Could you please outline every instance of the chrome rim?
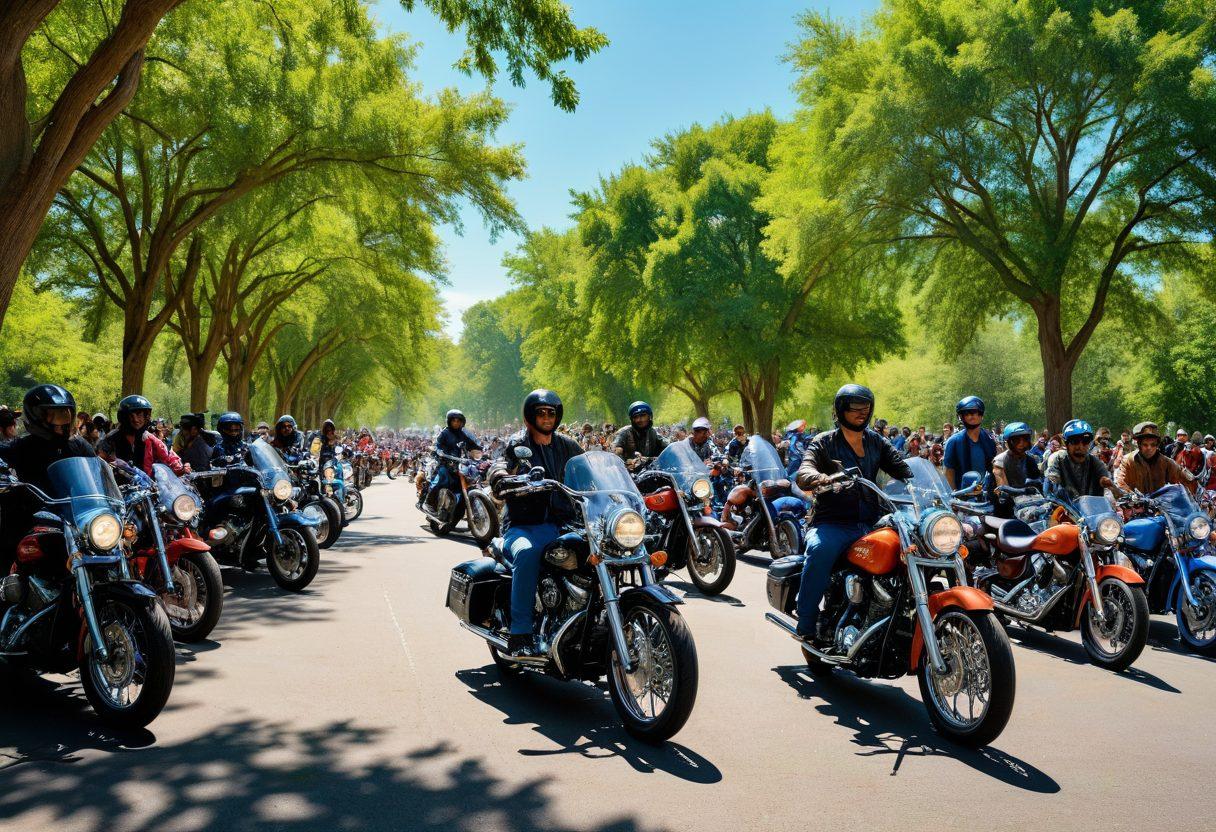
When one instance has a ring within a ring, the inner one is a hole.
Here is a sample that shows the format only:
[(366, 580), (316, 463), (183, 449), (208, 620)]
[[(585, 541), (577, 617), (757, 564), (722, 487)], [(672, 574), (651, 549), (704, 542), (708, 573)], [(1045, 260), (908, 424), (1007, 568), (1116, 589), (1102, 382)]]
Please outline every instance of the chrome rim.
[(319, 545), (323, 544), (328, 540), (329, 534), (329, 524), (327, 514), (315, 502), (305, 507), (302, 512), (305, 517), (319, 521), (314, 533)]
[(307, 548), (303, 539), (299, 532), (295, 530), (281, 530), (282, 545), (275, 546), (271, 555), (278, 570), (285, 579), (290, 581), (298, 579), (304, 574), (307, 563)]
[(1181, 604), (1191, 636), (1197, 641), (1206, 642), (1216, 639), (1216, 580), (1206, 573), (1199, 573), (1192, 578), (1191, 590), (1199, 606), (1193, 607), (1182, 597)]
[(787, 527), (783, 524), (777, 527), (777, 551), (780, 556), (786, 556), (794, 554), (795, 546), (794, 541), (790, 539)]
[(1087, 630), (1092, 641), (1099, 651), (1108, 656), (1116, 656), (1128, 647), (1134, 628), (1134, 604), (1130, 587), (1118, 580), (1108, 580), (1099, 585), (1099, 591), (1105, 623), (1099, 623), (1092, 604), (1087, 617)]
[(353, 519), (358, 512), (361, 502), (361, 496), (358, 491), (354, 491), (348, 494), (343, 506), (346, 519)]
[(627, 673), (615, 652), (612, 659), (614, 683), (622, 701), (632, 716), (640, 722), (652, 722), (660, 718), (671, 700), (674, 684), (674, 657), (669, 635), (666, 628), (651, 611), (643, 607), (635, 607), (628, 615), (624, 623), (626, 643), (635, 667), (633, 673)]
[(945, 721), (957, 729), (968, 730), (981, 722), (986, 714), (991, 697), (991, 671), (986, 647), (978, 627), (970, 617), (958, 611), (949, 611), (938, 618), (935, 629), (940, 649), (948, 669), (945, 674), (938, 675), (927, 662), (924, 669), (933, 706)]
[(711, 582), (721, 574), (724, 562), (724, 554), (721, 550), (719, 538), (713, 532), (706, 529), (697, 529), (697, 537), (699, 552), (690, 559), (690, 564), (698, 577), (707, 582)]
[(188, 627), (198, 622), (202, 617), (207, 601), (206, 586), (201, 569), (192, 560), (182, 559), (172, 569), (175, 593), (162, 592), (166, 612), (173, 627)]
[(131, 609), (111, 603), (98, 612), (100, 628), (109, 655), (105, 662), (99, 661), (93, 651), (91, 637), (86, 648), (90, 655), (89, 672), (97, 691), (110, 707), (121, 710), (132, 707), (138, 700), (147, 678), (147, 663), (143, 646), (148, 639), (143, 624)]
[(478, 499), (470, 499), (468, 508), (471, 530), (475, 536), (481, 537), (489, 534), (490, 522), (490, 517), (486, 510), (482, 501)]

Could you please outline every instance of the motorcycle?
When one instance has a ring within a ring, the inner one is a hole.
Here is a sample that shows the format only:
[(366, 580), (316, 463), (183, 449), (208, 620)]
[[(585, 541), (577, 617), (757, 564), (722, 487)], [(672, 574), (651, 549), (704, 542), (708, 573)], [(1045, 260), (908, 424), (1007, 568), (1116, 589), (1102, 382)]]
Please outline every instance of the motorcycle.
[[(546, 478), (544, 468), (536, 467), (503, 481), (518, 494), (558, 491), (570, 498), (582, 522), (567, 528), (542, 554), (536, 595), (538, 607), (534, 632), (541, 655), (515, 658), (507, 654), (512, 574), (497, 538), (490, 547), (493, 556), (461, 563), (452, 570), (446, 603), (462, 627), (485, 639), (501, 674), (510, 678), (526, 671), (542, 672), (559, 678), (595, 681), (607, 676), (611, 700), (627, 732), (645, 742), (660, 743), (677, 733), (692, 713), (698, 684), (697, 655), (692, 635), (676, 607), (683, 603), (675, 594), (655, 581), (654, 568), (665, 565), (664, 554), (646, 552), (642, 497), (620, 458), (607, 452), (590, 452), (569, 459), (564, 470), (565, 484)], [(515, 449), (517, 467), (527, 467), (532, 456), (527, 448)]]
[(1134, 491), (1119, 501), (1122, 507), (1150, 512), (1150, 516), (1131, 518), (1124, 524), (1121, 551), (1146, 584), (1147, 605), (1155, 614), (1174, 613), (1179, 635), (1184, 644), (1200, 653), (1216, 656), (1216, 556), (1211, 541), (1211, 522), (1183, 485), (1165, 485), (1148, 496)]
[(319, 550), (329, 548), (339, 539), (343, 526), (341, 509), (336, 500), (322, 493), (322, 486), (319, 480), (320, 465), (318, 461), (321, 443), (320, 439), (314, 439), (309, 454), (299, 458), (289, 457), (286, 461), (294, 485), (293, 498), (297, 503), (302, 514), (317, 521), (315, 533)]
[(658, 573), (660, 579), (672, 571), (687, 568), (690, 579), (703, 594), (712, 596), (722, 593), (731, 583), (736, 567), (736, 554), (730, 537), (710, 509), (711, 486), (707, 466), (685, 442), (675, 442), (663, 450), (649, 469), (634, 477), (644, 496), (648, 548), (652, 551), (664, 550), (667, 554), (667, 563)]
[(259, 561), (264, 560), (275, 582), (286, 591), (300, 592), (309, 585), (318, 571), (320, 556), (314, 530), (318, 521), (303, 514), (292, 500), (293, 487), (283, 460), (272, 446), (260, 439), (247, 446), (251, 464), (235, 464), (229, 467), (191, 475), (196, 482), (203, 479), (223, 481), (204, 503), (202, 527), (208, 530), (206, 536), (217, 559), (237, 564), (247, 571), (255, 570)]
[[(1050, 631), (1080, 629), (1084, 647), (1094, 665), (1119, 672), (1132, 664), (1140, 655), (1147, 641), (1149, 612), (1141, 577), (1126, 567), (1106, 562), (1103, 553), (1116, 547), (1124, 528), (1106, 497), (1082, 496), (1069, 500), (1058, 494), (1031, 495), (1032, 489), (998, 486), (994, 491), (1015, 500), (1017, 518), (1004, 519), (984, 514), (980, 518), (984, 534), (971, 543), (972, 582), (992, 596), (997, 613), (1024, 626), (1035, 625)], [(1033, 527), (1022, 518), (1034, 520)]]
[(798, 635), (793, 619), (805, 556), (784, 557), (770, 564), (767, 580), (768, 601), (778, 611), (765, 617), (798, 640), (810, 674), (822, 677), (838, 666), (865, 678), (895, 678), (916, 673), (923, 701), (935, 730), (958, 743), (978, 748), (993, 741), (1007, 724), (1014, 702), (1016, 681), (1013, 655), (1006, 633), (995, 615), (992, 598), (968, 584), (964, 566), (963, 525), (951, 508), (956, 494), (927, 459), (907, 459), (912, 475), (906, 483), (895, 479), (883, 490), (853, 469), (836, 474), (817, 493), (847, 487), (868, 489), (887, 512), (873, 530), (856, 541), (834, 566), (818, 623), (829, 625), (830, 646), (821, 646)]
[(153, 466), (153, 477), (149, 478), (140, 470), (127, 467), (136, 482), (127, 490), (126, 499), (130, 511), (125, 539), (125, 549), (131, 570), (141, 580), (157, 592), (164, 606), (174, 638), (183, 642), (198, 642), (207, 637), (218, 623), (223, 609), (223, 585), (219, 567), (210, 553), (210, 548), (195, 532), (202, 503), (195, 491), (166, 465), (158, 463)]
[[(769, 442), (759, 435), (752, 435), (740, 458), (740, 472), (745, 480), (731, 489), (722, 508), (722, 526), (727, 529), (739, 554), (755, 549), (768, 551), (773, 560), (799, 553), (801, 546), (799, 522), (805, 514), (805, 502), (793, 496), (793, 490), (777, 451)], [(733, 520), (735, 513), (740, 515), (740, 521)]]
[(342, 444), (335, 447), (335, 456), (320, 463), (320, 483), (322, 493), (336, 502), (341, 509), (342, 523), (343, 527), (361, 516), (363, 509), (363, 499), (360, 491), (353, 486), (354, 478), (353, 467), (346, 457), (349, 449)]
[(102, 720), (119, 728), (142, 728), (154, 720), (169, 699), (175, 677), (175, 655), (170, 623), (155, 591), (133, 578), (121, 548), (126, 505), (110, 467), (102, 459), (78, 457), (58, 460), (47, 467), (48, 491), (18, 481), (6, 472), (0, 479), (0, 493), (23, 488), (46, 508), (33, 514), (34, 528), (17, 544), (15, 565), (0, 581), (0, 665), (43, 673), (66, 673), (78, 668), (87, 701)]
[(480, 460), (467, 456), (462, 442), (460, 456), (454, 456), (435, 450), (439, 465), (447, 466), (449, 473), (449, 484), (454, 480), (459, 484), (459, 490), (445, 486), (439, 486), (433, 505), (429, 499), (429, 489), (425, 489), (421, 498), (421, 508), (433, 533), (439, 536), (445, 536), (452, 532), (462, 519), (466, 520), (469, 532), (483, 548), (498, 535), (500, 526), (498, 510), (486, 489), (481, 485), (482, 471)]

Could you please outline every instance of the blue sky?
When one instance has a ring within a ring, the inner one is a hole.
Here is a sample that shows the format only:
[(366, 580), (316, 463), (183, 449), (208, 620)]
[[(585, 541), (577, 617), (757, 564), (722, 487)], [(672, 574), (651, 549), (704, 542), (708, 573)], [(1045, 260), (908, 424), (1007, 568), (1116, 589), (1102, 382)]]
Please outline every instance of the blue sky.
[[(582, 64), (568, 67), (582, 98), (576, 113), (566, 113), (551, 105), (548, 86), (533, 79), (521, 90), (500, 77), (493, 90), (514, 108), (498, 139), (505, 143), (523, 143), (529, 177), (508, 189), (529, 228), (569, 226), (569, 190), (593, 188), (599, 177), (644, 156), (652, 139), (695, 122), (710, 123), (724, 116), (769, 108), (780, 118), (794, 111), (791, 70), (780, 58), (797, 35), (794, 17), (811, 6), (839, 17), (856, 18), (873, 10), (877, 2), (809, 2), (805, 0), (762, 0), (753, 3), (722, 0), (567, 0), (578, 26), (595, 26), (611, 40), (609, 47)], [(515, 235), (504, 235), (493, 243), (475, 211), (465, 211), (463, 235), (450, 228), (442, 229), (450, 284), (442, 292), (449, 314), (448, 333), (458, 336), (460, 312), (473, 302), (500, 294), (509, 287), (500, 259), (520, 242)], [(406, 33), (421, 44), (415, 76), (429, 93), (450, 85), (468, 93), (484, 88), (486, 82), (451, 69), (463, 50), (463, 36), (450, 34), (424, 6), (407, 15), (397, 0), (376, 0), (375, 13), (389, 31)]]

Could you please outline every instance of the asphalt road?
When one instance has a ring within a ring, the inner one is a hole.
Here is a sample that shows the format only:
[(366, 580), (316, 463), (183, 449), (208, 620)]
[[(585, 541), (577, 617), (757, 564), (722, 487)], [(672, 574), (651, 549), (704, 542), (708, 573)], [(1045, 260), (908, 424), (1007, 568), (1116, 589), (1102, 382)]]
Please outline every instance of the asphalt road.
[(6, 694), (0, 718), (0, 830), (445, 830), (545, 830), (930, 829), (1209, 829), (1216, 826), (1216, 791), (1208, 783), (1216, 757), (1215, 662), (1180, 652), (1171, 622), (1155, 619), (1146, 651), (1132, 671), (1118, 675), (1089, 666), (1077, 638), (1013, 632), (1019, 686), (1013, 718), (994, 747), (973, 753), (939, 740), (931, 730), (913, 679), (874, 683), (841, 674), (823, 684), (805, 674), (796, 645), (766, 621), (762, 561), (742, 562), (728, 595), (709, 601), (676, 580), (700, 656), (701, 688), (692, 717), (675, 741), (657, 749), (635, 742), (619, 728), (606, 689), (539, 678), (501, 681), (481, 640), (460, 629), (443, 603), (451, 565), (479, 554), (470, 541), (432, 538), (412, 506), (412, 485), (380, 479), (366, 492), (366, 515), (346, 530), (308, 591), (297, 597), (280, 592), (266, 573), (226, 572), (225, 614), (209, 643), (179, 649), (176, 684), (167, 709), (144, 733), (117, 736), (94, 720), (74, 679), (39, 680)]

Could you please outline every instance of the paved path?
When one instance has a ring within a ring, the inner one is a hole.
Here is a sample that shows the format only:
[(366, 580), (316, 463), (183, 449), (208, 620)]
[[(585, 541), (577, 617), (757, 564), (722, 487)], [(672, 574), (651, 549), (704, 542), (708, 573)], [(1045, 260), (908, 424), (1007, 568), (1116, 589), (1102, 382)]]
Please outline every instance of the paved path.
[(658, 749), (636, 743), (619, 729), (606, 690), (545, 679), (500, 680), (481, 641), (460, 629), (443, 604), (450, 566), (479, 553), (468, 541), (433, 539), (412, 507), (412, 485), (380, 479), (367, 492), (367, 511), (326, 554), (314, 585), (300, 597), (281, 593), (267, 575), (228, 571), (225, 614), (210, 643), (180, 648), (177, 681), (168, 708), (146, 733), (119, 737), (96, 723), (73, 679), (33, 682), (0, 714), (0, 830), (376, 830), (597, 830), (601, 832), (656, 830), (980, 829), (985, 830), (1214, 828), (1216, 789), (1208, 784), (1216, 757), (1216, 662), (1178, 652), (1172, 623), (1154, 620), (1149, 647), (1133, 671), (1119, 676), (1087, 665), (1077, 638), (1014, 633), (1019, 689), (1013, 720), (994, 748), (968, 753), (941, 741), (930, 730), (912, 678), (899, 684), (864, 682), (843, 674), (823, 685), (804, 674), (794, 643), (764, 621), (763, 563), (742, 562), (728, 595), (715, 600), (691, 597), (683, 608), (696, 639), (701, 669), (700, 693), (692, 718), (673, 743)]

